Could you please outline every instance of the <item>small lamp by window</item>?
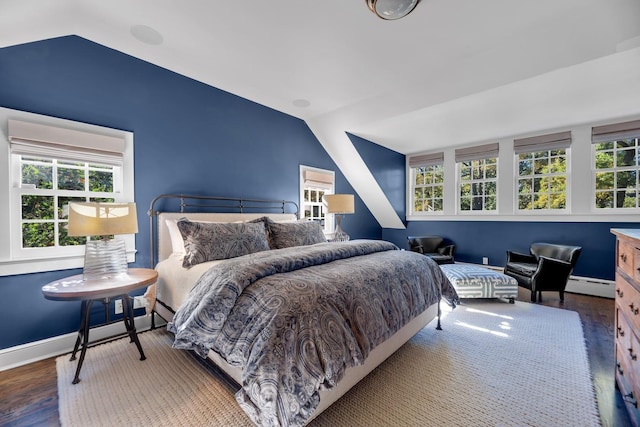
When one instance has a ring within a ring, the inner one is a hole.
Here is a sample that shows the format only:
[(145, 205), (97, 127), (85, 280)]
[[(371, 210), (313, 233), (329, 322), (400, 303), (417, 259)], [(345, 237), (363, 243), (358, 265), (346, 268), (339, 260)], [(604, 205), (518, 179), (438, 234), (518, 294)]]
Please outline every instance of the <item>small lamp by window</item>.
[(98, 203), (89, 202), (85, 203), (69, 203), (68, 236), (102, 236), (100, 240), (90, 240), (86, 242), (85, 262), (83, 272), (84, 277), (92, 276), (116, 275), (126, 273), (128, 268), (125, 245), (124, 241), (111, 238), (112, 235), (133, 234), (138, 232), (136, 209), (135, 203)]
[(349, 241), (349, 235), (342, 230), (341, 223), (342, 216), (345, 214), (352, 214), (355, 212), (354, 201), (354, 195), (350, 194), (334, 194), (332, 195), (327, 195), (323, 196), (323, 200), (327, 208), (327, 213), (336, 214), (337, 226), (335, 231), (333, 241)]

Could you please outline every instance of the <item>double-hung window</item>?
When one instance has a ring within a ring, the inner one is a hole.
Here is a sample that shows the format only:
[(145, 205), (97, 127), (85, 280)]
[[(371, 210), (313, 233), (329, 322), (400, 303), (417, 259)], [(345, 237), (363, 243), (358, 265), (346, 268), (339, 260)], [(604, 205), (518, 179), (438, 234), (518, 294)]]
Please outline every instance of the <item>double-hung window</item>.
[(458, 171), (458, 209), (462, 212), (472, 211), (477, 212), (497, 212), (498, 194), (497, 190), (498, 182), (498, 165), (499, 143), (492, 143), (479, 146), (455, 149), (455, 159)]
[(124, 163), (126, 143), (124, 138), (91, 133), (9, 119), (8, 124), (10, 156), (10, 177), (11, 259), (17, 260), (73, 257), (83, 255), (87, 237), (72, 237), (67, 235), (68, 205), (72, 202), (97, 201), (109, 202), (122, 201), (132, 196), (125, 191), (124, 174)]
[(421, 215), (443, 211), (444, 191), (444, 152), (439, 152), (427, 154), (417, 155), (409, 157), (409, 162), (411, 185), (411, 214)]
[(568, 151), (571, 144), (571, 131), (563, 132), (514, 140), (514, 152), (516, 156), (516, 169), (517, 207), (518, 211), (534, 211), (567, 210), (567, 179)]
[(333, 215), (328, 214), (323, 199), (324, 195), (334, 194), (334, 188), (335, 174), (333, 171), (309, 167), (301, 165), (300, 169), (301, 175), (301, 208), (305, 219), (321, 222), (325, 233), (333, 232)]
[(639, 154), (640, 146), (640, 120), (603, 126), (592, 127), (592, 146), (593, 164), (595, 177), (594, 182), (594, 205), (596, 209), (631, 209), (640, 207), (640, 185), (639, 181), (640, 169), (640, 158)]

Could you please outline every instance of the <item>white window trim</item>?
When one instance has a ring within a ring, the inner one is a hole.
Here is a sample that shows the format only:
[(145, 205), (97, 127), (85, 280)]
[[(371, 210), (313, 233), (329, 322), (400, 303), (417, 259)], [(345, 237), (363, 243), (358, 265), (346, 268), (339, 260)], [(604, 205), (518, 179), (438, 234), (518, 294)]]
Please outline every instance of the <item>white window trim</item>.
[[(123, 178), (122, 201), (134, 201), (134, 184), (133, 133), (77, 122), (45, 116), (4, 108), (0, 108), (0, 170), (6, 171), (0, 175), (0, 200), (11, 200), (11, 193), (12, 177), (10, 176), (11, 164), (8, 129), (8, 119), (37, 123), (59, 128), (110, 136), (124, 139), (122, 179)], [(0, 247), (0, 276), (13, 275), (78, 268), (82, 268), (84, 261), (84, 253), (68, 254), (61, 253), (43, 258), (36, 258), (28, 259), (16, 256), (12, 251), (12, 231), (11, 226), (15, 223), (12, 219), (12, 202), (0, 207), (0, 241), (7, 242)], [(125, 241), (129, 262), (135, 262), (135, 235), (126, 235), (117, 237)]]
[[(614, 216), (623, 215), (636, 215), (640, 214), (640, 207), (636, 208), (596, 208), (596, 172), (602, 172), (602, 170), (597, 170), (595, 166), (596, 144), (591, 144), (590, 157), (590, 165), (591, 175), (590, 190), (591, 196), (589, 200), (590, 210), (594, 215), (610, 215)], [(611, 171), (616, 171), (620, 168), (612, 168)], [(638, 174), (640, 172), (640, 166), (636, 169)], [(640, 194), (640, 185), (637, 190)], [(638, 146), (640, 149), (640, 144)]]
[(519, 167), (518, 153), (513, 155), (513, 180), (514, 190), (513, 197), (515, 214), (519, 216), (561, 215), (562, 216), (571, 214), (571, 175), (571, 166), (572, 162), (571, 155), (571, 147), (565, 148), (566, 166), (565, 178), (566, 180), (566, 192), (565, 196), (566, 200), (566, 209), (549, 209), (527, 210), (522, 210), (518, 208), (519, 193), (518, 192), (518, 179), (521, 177), (518, 175)]
[[(498, 138), (499, 145), (498, 212), (457, 212), (458, 196), (457, 170), (455, 159), (456, 145), (444, 148), (445, 193), (444, 212), (440, 215), (412, 215), (410, 202), (411, 198), (411, 172), (409, 166), (405, 167), (406, 183), (406, 221), (490, 221), (523, 222), (531, 221), (542, 222), (591, 222), (640, 223), (640, 209), (601, 209), (595, 210), (594, 192), (595, 180), (592, 152), (592, 127), (629, 120), (639, 119), (640, 115), (604, 121), (537, 130), (533, 133)], [(514, 196), (517, 192), (514, 186), (516, 176), (513, 145), (515, 139), (537, 134), (557, 132), (571, 130), (572, 140), (568, 161), (567, 192), (567, 212), (550, 211), (546, 212), (516, 212)]]
[[(435, 166), (433, 165), (410, 167), (407, 162), (408, 178), (407, 183), (408, 193), (407, 200), (408, 198), (407, 209), (410, 216), (422, 217), (431, 216), (440, 216), (444, 215), (446, 203), (446, 172), (444, 167), (444, 163), (438, 164), (442, 167), (443, 173), (443, 180), (442, 184), (443, 192), (443, 209), (438, 211), (415, 211), (415, 172), (418, 167), (422, 167)], [(425, 187), (436, 187), (435, 183), (430, 185), (425, 185)]]
[[(461, 210), (460, 187), (462, 184), (460, 173), (461, 162), (455, 162), (455, 168), (456, 178), (455, 195), (456, 211), (457, 215), (475, 217), (482, 215), (494, 216), (499, 215), (500, 207), (500, 156), (496, 157), (496, 177), (495, 181), (496, 185), (496, 210)], [(469, 181), (470, 183), (477, 182), (493, 182), (493, 179), (484, 179), (475, 181), (473, 180)], [(483, 159), (475, 159), (479, 161)], [(494, 158), (493, 156), (488, 158)]]
[[(325, 194), (335, 194), (335, 172), (331, 170), (323, 169), (304, 165), (300, 165), (299, 170), (299, 192), (300, 190), (299, 198), (300, 214), (302, 219), (304, 212), (304, 195), (305, 171), (311, 171), (323, 174), (327, 174), (332, 176), (332, 182), (330, 188), (326, 188)], [(324, 227), (323, 231), (327, 236), (335, 231), (335, 215), (333, 214), (325, 213)]]

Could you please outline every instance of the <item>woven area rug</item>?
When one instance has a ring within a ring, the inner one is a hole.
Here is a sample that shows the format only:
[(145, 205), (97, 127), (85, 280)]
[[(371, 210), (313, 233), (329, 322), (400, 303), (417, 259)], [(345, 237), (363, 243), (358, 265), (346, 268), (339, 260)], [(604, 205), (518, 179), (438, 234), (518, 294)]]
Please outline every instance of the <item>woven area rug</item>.
[[(443, 331), (436, 331), (434, 321), (309, 425), (318, 426), (599, 426), (600, 422), (580, 320), (576, 312), (519, 302), (473, 301), (446, 312), (442, 322)], [(139, 334), (147, 359), (141, 362), (135, 346), (124, 339), (88, 349), (78, 385), (71, 384), (76, 364), (64, 356), (57, 359), (60, 419), (63, 426), (242, 426), (251, 424), (234, 400), (232, 387), (188, 353), (172, 349), (170, 335), (160, 329)]]

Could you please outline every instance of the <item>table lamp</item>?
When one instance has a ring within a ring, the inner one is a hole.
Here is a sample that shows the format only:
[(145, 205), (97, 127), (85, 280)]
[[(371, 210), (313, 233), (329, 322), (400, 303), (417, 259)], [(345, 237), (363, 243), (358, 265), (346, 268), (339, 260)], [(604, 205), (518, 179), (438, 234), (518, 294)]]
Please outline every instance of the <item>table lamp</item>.
[(123, 274), (127, 272), (128, 267), (125, 244), (123, 240), (112, 239), (112, 235), (133, 234), (138, 232), (136, 209), (135, 203), (107, 203), (84, 202), (82, 203), (69, 203), (68, 236), (101, 236), (101, 239), (91, 240), (86, 241), (85, 258), (83, 273), (84, 277)]
[(327, 208), (327, 213), (336, 214), (337, 225), (335, 231), (333, 241), (349, 241), (349, 235), (342, 230), (341, 223), (342, 216), (345, 214), (352, 214), (355, 212), (354, 203), (354, 195), (350, 194), (335, 194), (331, 195), (324, 195), (323, 200)]

